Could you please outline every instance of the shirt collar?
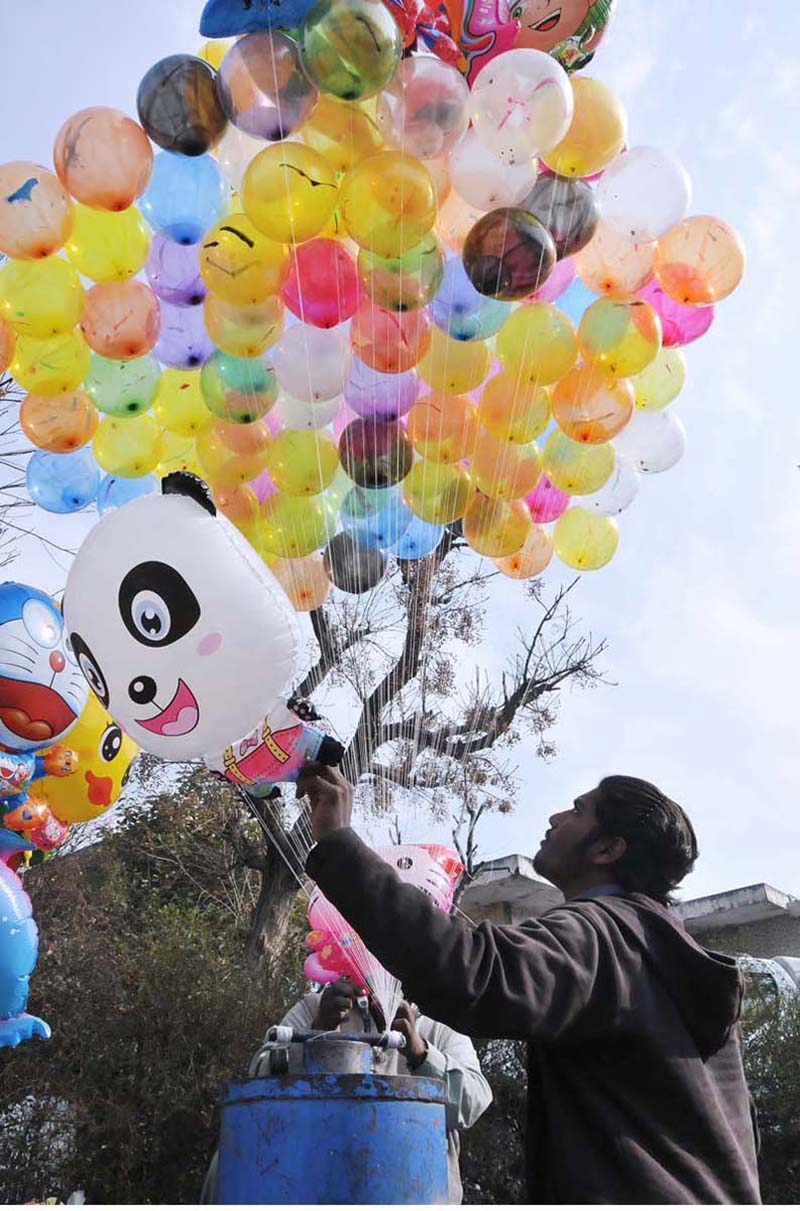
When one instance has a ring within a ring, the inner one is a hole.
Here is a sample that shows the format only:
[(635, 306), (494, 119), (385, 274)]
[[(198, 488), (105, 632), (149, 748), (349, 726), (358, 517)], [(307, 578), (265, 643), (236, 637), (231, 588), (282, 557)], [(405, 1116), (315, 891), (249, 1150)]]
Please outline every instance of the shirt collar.
[(614, 883), (596, 885), (588, 889), (571, 898), (573, 899), (588, 898), (599, 898), (624, 894), (625, 889), (620, 884)]

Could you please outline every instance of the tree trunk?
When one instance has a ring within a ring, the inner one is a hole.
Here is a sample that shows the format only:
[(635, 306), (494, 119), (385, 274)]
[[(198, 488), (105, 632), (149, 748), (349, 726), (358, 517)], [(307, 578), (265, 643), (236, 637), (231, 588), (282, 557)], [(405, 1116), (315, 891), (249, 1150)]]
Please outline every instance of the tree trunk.
[(269, 845), (265, 855), (265, 865), (262, 875), (259, 896), (252, 918), (247, 945), (247, 957), (251, 962), (272, 964), (284, 951), (286, 936), (295, 899), (299, 890), (297, 879), (274, 845)]

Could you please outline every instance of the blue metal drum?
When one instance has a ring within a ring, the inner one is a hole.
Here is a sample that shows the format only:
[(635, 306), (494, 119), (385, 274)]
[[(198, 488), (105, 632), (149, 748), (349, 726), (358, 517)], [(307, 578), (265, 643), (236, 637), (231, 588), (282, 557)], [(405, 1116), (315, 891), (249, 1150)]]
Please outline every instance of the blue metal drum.
[(444, 1204), (448, 1203), (444, 1087), (441, 1081), (411, 1076), (376, 1075), (368, 1071), (328, 1072), (318, 1070), (231, 1083), (223, 1100), (216, 1201), (222, 1204), (355, 1204)]

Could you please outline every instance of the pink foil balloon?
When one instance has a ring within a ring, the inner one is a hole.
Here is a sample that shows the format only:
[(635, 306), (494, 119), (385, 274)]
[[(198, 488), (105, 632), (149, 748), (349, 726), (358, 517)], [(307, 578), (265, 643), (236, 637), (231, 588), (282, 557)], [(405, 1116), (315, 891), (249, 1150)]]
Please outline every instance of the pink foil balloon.
[(713, 306), (703, 307), (687, 306), (669, 297), (654, 278), (638, 292), (638, 297), (650, 304), (658, 314), (662, 325), (664, 347), (678, 347), (688, 345), (701, 338), (710, 328), (714, 320), (715, 310)]
[(533, 522), (540, 524), (556, 521), (565, 511), (571, 498), (552, 485), (547, 477), (543, 475), (534, 491), (524, 498)]

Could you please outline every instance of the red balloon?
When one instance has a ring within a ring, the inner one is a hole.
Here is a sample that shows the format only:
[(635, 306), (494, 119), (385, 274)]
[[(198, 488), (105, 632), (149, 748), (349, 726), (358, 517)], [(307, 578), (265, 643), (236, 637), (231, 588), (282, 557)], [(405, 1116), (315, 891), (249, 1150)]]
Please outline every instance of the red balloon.
[(287, 307), (304, 322), (322, 328), (331, 328), (348, 319), (355, 313), (359, 299), (359, 283), (355, 262), (341, 243), (330, 239), (319, 238), (311, 240), (295, 249), (291, 256), (288, 276), (282, 290), (282, 297)]

